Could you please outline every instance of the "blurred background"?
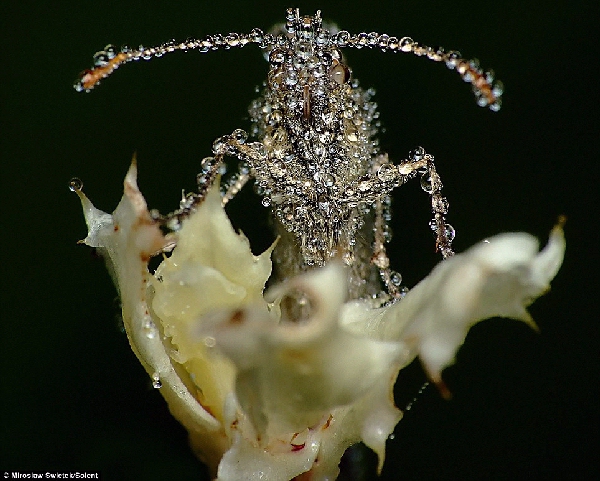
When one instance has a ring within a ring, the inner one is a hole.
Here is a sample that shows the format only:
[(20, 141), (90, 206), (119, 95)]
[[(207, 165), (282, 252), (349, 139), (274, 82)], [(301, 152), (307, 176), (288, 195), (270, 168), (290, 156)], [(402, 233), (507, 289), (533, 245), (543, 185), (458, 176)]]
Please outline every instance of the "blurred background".
[[(167, 40), (269, 27), (284, 20), (287, 3), (278, 1), (44, 2), (22, 1), (3, 4), (1, 17), (3, 44), (1, 156), (5, 254), (2, 264), (2, 389), (0, 470), (98, 470), (106, 480), (209, 479), (188, 448), (184, 430), (171, 417), (163, 401), (131, 351), (120, 325), (116, 292), (101, 260), (76, 242), (87, 234), (77, 197), (67, 188), (70, 177), (79, 176), (95, 206), (112, 212), (122, 194), (122, 180), (133, 153), (137, 152), (140, 186), (150, 206), (166, 212), (177, 207), (182, 188), (193, 189), (200, 160), (209, 154), (214, 138), (249, 125), (246, 109), (266, 75), (267, 65), (256, 46), (224, 52), (173, 54), (153, 61), (127, 65), (90, 94), (76, 93), (71, 86), (79, 71), (91, 66), (92, 55), (106, 44), (155, 45)], [(366, 49), (346, 51), (349, 64), (363, 86), (375, 86), (384, 126), (380, 144), (397, 163), (418, 144), (434, 155), (451, 206), (448, 218), (458, 232), (453, 246), (459, 251), (488, 236), (507, 231), (528, 231), (544, 242), (559, 213), (567, 215), (567, 256), (550, 292), (530, 308), (541, 329), (539, 336), (520, 323), (495, 318), (472, 329), (454, 367), (444, 373), (454, 400), (444, 402), (432, 387), (425, 390), (406, 414), (389, 443), (382, 480), (487, 479), (594, 479), (600, 475), (594, 449), (598, 440), (598, 320), (598, 162), (598, 61), (592, 36), (598, 25), (598, 3), (576, 0), (514, 2), (462, 0), (451, 2), (301, 1), (302, 13), (311, 14), (317, 9), (349, 32), (376, 31), (461, 51), (466, 58), (478, 57), (484, 68), (493, 68), (506, 87), (503, 109), (497, 114), (477, 107), (470, 90), (455, 73), (424, 59)], [(429, 201), (416, 182), (396, 191), (390, 258), (411, 288), (438, 262), (429, 226)], [(249, 189), (228, 206), (236, 226), (245, 231), (258, 253), (270, 242), (266, 212)], [(417, 393), (424, 377), (416, 363), (399, 377), (396, 401), (402, 409)], [(372, 471), (362, 479), (377, 479)]]

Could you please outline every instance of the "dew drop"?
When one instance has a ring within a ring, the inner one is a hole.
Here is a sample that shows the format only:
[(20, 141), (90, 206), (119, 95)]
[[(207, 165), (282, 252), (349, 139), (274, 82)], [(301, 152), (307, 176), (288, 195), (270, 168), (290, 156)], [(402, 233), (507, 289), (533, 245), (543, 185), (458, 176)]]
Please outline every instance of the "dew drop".
[(153, 388), (158, 389), (159, 389), (162, 387), (162, 383), (158, 374), (159, 373), (154, 373), (152, 377), (152, 384)]
[(325, 173), (322, 177), (323, 182), (325, 186), (330, 187), (331, 187), (334, 185), (335, 181), (334, 176), (328, 173)]
[(108, 57), (109, 59), (113, 59), (116, 55), (117, 54), (117, 50), (116, 46), (112, 44), (109, 44), (105, 46), (104, 51)]
[(216, 159), (213, 157), (206, 157), (201, 161), (200, 165), (204, 173), (205, 172), (209, 172), (212, 168)]
[(391, 283), (395, 286), (400, 286), (402, 282), (402, 277), (400, 273), (394, 271), (394, 272), (391, 273), (390, 279)]
[(330, 204), (326, 196), (322, 195), (318, 197), (318, 207), (328, 215), (330, 214)]
[(210, 348), (214, 347), (216, 344), (216, 340), (214, 337), (210, 336), (205, 336), (207, 337), (204, 337), (203, 341), (206, 346)]
[(93, 64), (96, 66), (101, 66), (99, 67), (106, 65), (110, 59), (107, 53), (103, 51), (99, 51), (101, 52), (96, 52), (93, 57)]
[(400, 41), (400, 45), (399, 43), (400, 49), (404, 52), (410, 52), (414, 46), (414, 42), (412, 38), (408, 37), (403, 37)]
[(167, 228), (173, 231), (178, 231), (181, 227), (181, 223), (178, 217), (175, 216), (168, 219), (166, 224)]
[(385, 182), (394, 180), (394, 179), (396, 175), (396, 170), (392, 165), (388, 164), (384, 164), (379, 167), (379, 168), (377, 172), (377, 175), (380, 180)]
[(263, 197), (261, 201), (261, 204), (265, 207), (270, 207), (271, 205), (271, 199), (268, 197)]
[(455, 230), (453, 226), (449, 224), (446, 224), (445, 227), (445, 234), (449, 242), (452, 242), (455, 237)]
[(421, 187), (425, 192), (430, 193), (434, 190), (432, 185), (431, 178), (428, 173), (421, 175), (421, 179), (420, 181)]
[(417, 161), (422, 160), (425, 154), (425, 152), (424, 148), (419, 146), (410, 152), (409, 155), (412, 161)]
[(77, 192), (82, 190), (83, 186), (83, 183), (80, 178), (74, 177), (70, 180), (69, 185), (69, 189), (74, 192)]
[(153, 322), (149, 320), (148, 320), (144, 322), (143, 327), (145, 334), (148, 339), (152, 339), (156, 338), (157, 334), (156, 328)]
[(232, 136), (235, 140), (241, 144), (245, 143), (248, 137), (248, 135), (244, 130), (240, 129), (236, 129), (232, 134)]

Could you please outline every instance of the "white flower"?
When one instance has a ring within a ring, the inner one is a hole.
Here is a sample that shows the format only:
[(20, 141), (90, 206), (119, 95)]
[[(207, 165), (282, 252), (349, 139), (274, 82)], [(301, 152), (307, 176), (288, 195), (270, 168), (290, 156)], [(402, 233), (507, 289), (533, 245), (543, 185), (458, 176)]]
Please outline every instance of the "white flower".
[[(347, 268), (337, 260), (263, 291), (271, 272), (271, 249), (256, 257), (252, 253), (247, 239), (234, 231), (222, 207), (218, 187), (214, 187), (177, 234), (164, 235), (150, 215), (136, 182), (136, 166), (134, 162), (125, 178), (123, 198), (112, 215), (99, 211), (78, 189), (90, 233), (83, 242), (104, 252), (122, 301), (124, 323), (133, 350), (165, 398), (173, 415), (188, 429), (194, 450), (222, 481), (255, 480), (288, 480), (310, 471), (310, 480), (333, 480), (337, 476), (339, 460), (348, 446), (361, 441), (378, 453), (380, 469), (385, 457), (385, 442), (403, 414), (393, 404), (392, 389), (398, 372), (418, 355), (431, 380), (447, 395), (440, 372), (451, 364), (471, 325), (493, 316), (511, 317), (534, 325), (525, 307), (547, 290), (562, 261), (565, 243), (560, 224), (552, 230), (548, 245), (539, 253), (536, 239), (524, 233), (502, 234), (444, 261), (400, 301), (377, 309), (369, 300), (346, 300)], [(305, 316), (298, 320), (287, 319), (280, 305), (299, 295), (305, 300)], [(165, 258), (153, 275), (147, 270), (150, 256), (174, 247), (172, 254)]]

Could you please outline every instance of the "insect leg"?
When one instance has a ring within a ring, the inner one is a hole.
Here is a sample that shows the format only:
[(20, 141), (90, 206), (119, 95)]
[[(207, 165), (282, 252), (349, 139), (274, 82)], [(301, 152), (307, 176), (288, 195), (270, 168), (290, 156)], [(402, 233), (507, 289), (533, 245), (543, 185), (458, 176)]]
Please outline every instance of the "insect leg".
[(403, 162), (398, 166), (398, 172), (407, 180), (421, 173), (421, 188), (430, 195), (431, 199), (432, 212), (434, 216), (430, 223), (430, 227), (436, 236), (436, 250), (441, 253), (444, 259), (454, 255), (451, 245), (455, 235), (455, 231), (453, 227), (446, 222), (445, 215), (447, 214), (449, 205), (447, 199), (441, 195), (442, 183), (440, 178), (436, 170), (433, 156), (426, 153), (422, 147), (418, 147), (410, 153), (410, 159)]
[(379, 270), (380, 276), (390, 296), (395, 299), (402, 298), (408, 291), (407, 287), (401, 286), (402, 277), (398, 272), (394, 271), (389, 267), (390, 263), (386, 250), (385, 244), (390, 236), (385, 234), (389, 228), (385, 217), (389, 217), (389, 205), (391, 201), (390, 197), (386, 196), (383, 200), (377, 200), (375, 204), (375, 216), (373, 229), (374, 233), (373, 250), (373, 254), (372, 261)]

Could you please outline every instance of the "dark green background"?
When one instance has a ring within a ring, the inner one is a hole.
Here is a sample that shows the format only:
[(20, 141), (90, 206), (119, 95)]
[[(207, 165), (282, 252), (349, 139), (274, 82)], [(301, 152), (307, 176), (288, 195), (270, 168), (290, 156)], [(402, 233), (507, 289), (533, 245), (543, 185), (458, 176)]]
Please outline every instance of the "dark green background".
[[(72, 175), (84, 179), (86, 192), (98, 207), (111, 211), (120, 199), (122, 180), (134, 150), (138, 155), (141, 187), (151, 206), (168, 212), (177, 206), (181, 188), (192, 189), (200, 158), (209, 155), (213, 138), (247, 125), (246, 108), (268, 69), (256, 46), (228, 52), (175, 54), (147, 63), (127, 65), (92, 94), (78, 94), (70, 87), (78, 72), (91, 64), (91, 55), (106, 44), (156, 44), (168, 39), (269, 27), (284, 18), (286, 2), (158, 2), (22, 1), (2, 5), (2, 209), (3, 213), (1, 423), (0, 470), (100, 470), (104, 479), (203, 479), (204, 472), (187, 447), (185, 434), (170, 415), (119, 330), (115, 292), (102, 263), (75, 242), (86, 234), (77, 198), (66, 187)], [(457, 228), (456, 249), (460, 251), (484, 237), (505, 231), (529, 231), (544, 241), (558, 214), (567, 214), (568, 252), (550, 293), (531, 307), (542, 333), (538, 336), (514, 321), (494, 320), (478, 325), (469, 336), (456, 365), (444, 374), (455, 399), (445, 403), (430, 387), (397, 427), (382, 479), (589, 479), (599, 477), (595, 446), (598, 436), (598, 245), (598, 52), (593, 37), (598, 21), (597, 1), (494, 1), (302, 2), (305, 14), (319, 9), (346, 30), (384, 32), (480, 57), (483, 67), (493, 67), (506, 86), (504, 107), (497, 115), (476, 106), (469, 89), (456, 74), (426, 60), (369, 50), (346, 52), (355, 75), (366, 86), (375, 86), (386, 131), (381, 143), (397, 162), (419, 143), (435, 156), (450, 204), (449, 221)], [(428, 200), (416, 183), (400, 189), (395, 197), (394, 240), (389, 253), (411, 287), (436, 263), (430, 231)], [(268, 243), (266, 212), (250, 194), (231, 204), (232, 214), (259, 250)], [(403, 407), (418, 389), (421, 373), (416, 365), (404, 376), (397, 403)]]

